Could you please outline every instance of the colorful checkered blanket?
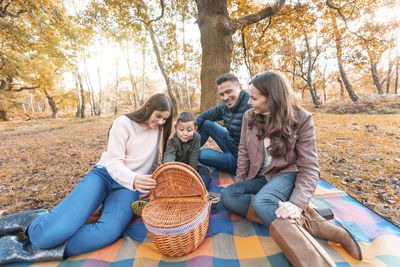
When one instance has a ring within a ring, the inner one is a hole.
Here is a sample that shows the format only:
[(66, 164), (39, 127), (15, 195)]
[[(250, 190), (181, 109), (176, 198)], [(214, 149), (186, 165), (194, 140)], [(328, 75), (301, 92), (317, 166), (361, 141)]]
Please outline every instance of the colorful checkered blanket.
[[(156, 266), (187, 266), (191, 267), (204, 266), (265, 266), (282, 267), (291, 265), (271, 238), (268, 230), (265, 226), (250, 222), (241, 217), (228, 213), (219, 202), (217, 208), (212, 211), (207, 235), (203, 242), (197, 250), (188, 255), (180, 257), (167, 257), (160, 254), (150, 240), (141, 218), (135, 217), (119, 240), (107, 247), (93, 252), (69, 258), (61, 262), (48, 262), (45, 266), (141, 266), (145, 267)], [(318, 241), (327, 251), (338, 266), (400, 266), (400, 229), (364, 206), (342, 191), (335, 188), (321, 179), (315, 194), (311, 201), (311, 206), (332, 209), (335, 216), (335, 223), (344, 226), (349, 229), (361, 246), (364, 259), (360, 262), (348, 255), (340, 245), (320, 239)], [(222, 172), (212, 171), (211, 176), (210, 192), (220, 193), (221, 189), (217, 185), (233, 183), (233, 176)], [(41, 263), (34, 264), (20, 264), (17, 266), (37, 266)]]

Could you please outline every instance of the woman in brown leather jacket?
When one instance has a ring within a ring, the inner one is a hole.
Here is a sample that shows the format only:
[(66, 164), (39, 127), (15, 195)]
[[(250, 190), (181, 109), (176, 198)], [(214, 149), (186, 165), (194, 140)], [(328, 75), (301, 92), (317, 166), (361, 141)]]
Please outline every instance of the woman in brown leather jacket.
[(321, 217), (312, 209), (307, 208), (308, 203), (316, 189), (319, 177), (318, 155), (317, 155), (312, 115), (299, 106), (293, 91), (286, 79), (282, 74), (275, 72), (266, 72), (255, 77), (250, 83), (249, 91), (250, 95), (249, 104), (253, 107), (244, 114), (243, 119), (239, 148), (235, 183), (225, 188), (222, 193), (221, 200), (226, 209), (232, 212), (255, 222), (261, 223), (269, 227), (276, 218), (293, 219), (305, 217), (314, 222), (306, 230), (314, 236), (323, 238), (337, 242), (343, 245), (354, 258), (361, 259), (361, 252), (356, 242), (345, 229), (332, 224)]

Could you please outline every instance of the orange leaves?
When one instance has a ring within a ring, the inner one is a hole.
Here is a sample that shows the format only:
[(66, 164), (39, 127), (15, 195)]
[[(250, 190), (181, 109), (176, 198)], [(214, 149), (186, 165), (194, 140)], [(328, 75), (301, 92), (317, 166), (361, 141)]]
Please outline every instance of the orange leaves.
[(398, 222), (400, 218), (400, 165), (395, 155), (400, 155), (400, 114), (382, 115), (352, 114), (341, 115), (321, 113), (315, 113), (313, 117), (315, 126), (320, 161), (321, 177), (354, 197), (365, 205), (373, 209), (379, 214)]
[(13, 212), (38, 208), (51, 208), (64, 198), (99, 159), (106, 146), (107, 131), (111, 123), (111, 119), (99, 118), (92, 118), (78, 121), (73, 119), (41, 120), (22, 122), (0, 123), (0, 164), (1, 168), (0, 177), (0, 210), (8, 214)]

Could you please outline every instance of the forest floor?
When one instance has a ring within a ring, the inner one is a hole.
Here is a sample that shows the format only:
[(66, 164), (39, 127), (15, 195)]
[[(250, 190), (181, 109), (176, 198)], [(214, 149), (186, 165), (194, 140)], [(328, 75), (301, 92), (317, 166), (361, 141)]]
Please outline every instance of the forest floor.
[[(96, 164), (106, 147), (107, 133), (113, 118), (90, 118), (79, 120), (71, 118), (49, 119), (34, 119), (24, 121), (0, 122), (0, 216), (26, 210), (41, 208), (51, 209), (68, 194), (85, 174)], [(387, 103), (380, 106), (366, 104), (361, 108), (357, 106), (350, 107), (346, 105), (332, 108), (328, 106), (321, 110), (312, 110), (317, 140), (321, 177), (338, 188), (345, 191), (363, 204), (400, 227), (400, 102), (397, 97), (395, 103)]]

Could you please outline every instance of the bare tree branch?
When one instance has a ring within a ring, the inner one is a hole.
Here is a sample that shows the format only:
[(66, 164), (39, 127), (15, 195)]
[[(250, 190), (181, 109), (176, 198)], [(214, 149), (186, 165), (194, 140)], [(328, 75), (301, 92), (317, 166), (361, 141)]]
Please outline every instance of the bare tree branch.
[(233, 20), (233, 30), (235, 31), (244, 27), (250, 25), (259, 21), (267, 17), (271, 17), (277, 13), (283, 8), (285, 4), (285, 0), (276, 0), (275, 4), (273, 6), (269, 6), (263, 9), (256, 13), (251, 14), (241, 18)]
[(245, 36), (244, 29), (243, 27), (241, 31), (242, 39), (242, 45), (244, 53), (243, 58), (244, 56), (244, 61), (246, 66), (249, 71), (251, 77), (253, 77), (254, 76), (252, 71), (249, 65), (249, 63), (247, 57), (247, 50), (245, 40)]
[(26, 87), (21, 87), (17, 89), (5, 90), (8, 91), (19, 92), (25, 90), (34, 90), (40, 87), (41, 86), (36, 86), (28, 87), (24, 86)]
[(160, 0), (161, 9), (161, 13), (160, 16), (156, 18), (149, 21), (149, 23), (151, 23), (159, 20), (163, 17), (164, 13), (164, 7), (165, 9), (164, 5), (164, 1), (162, 0)]
[(272, 19), (272, 17), (269, 17), (269, 20), (267, 26), (263, 29), (262, 34), (256, 42), (256, 44), (260, 42), (259, 41), (263, 38), (266, 31), (269, 27), (271, 23)]
[[(334, 6), (327, 0), (326, 3), (327, 6), (332, 9), (338, 12), (339, 15), (345, 24), (346, 29), (351, 33), (357, 37), (361, 39), (365, 42), (370, 42), (374, 40), (377, 40), (383, 43), (385, 43), (385, 40), (382, 40), (374, 37), (371, 39), (367, 39), (356, 32), (351, 30), (348, 25), (348, 18), (347, 20), (341, 11), (341, 9), (344, 7), (339, 7), (339, 8)], [(349, 16), (350, 17), (353, 13), (356, 7), (355, 2), (353, 2), (355, 6)]]

